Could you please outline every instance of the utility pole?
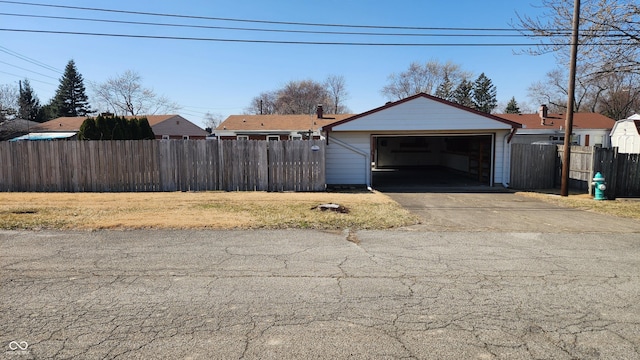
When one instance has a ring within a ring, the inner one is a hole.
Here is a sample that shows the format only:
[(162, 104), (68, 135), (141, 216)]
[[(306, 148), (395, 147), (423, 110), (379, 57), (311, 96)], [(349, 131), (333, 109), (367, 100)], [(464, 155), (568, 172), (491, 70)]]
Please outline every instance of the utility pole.
[(561, 196), (568, 196), (569, 175), (570, 167), (571, 135), (572, 134), (575, 96), (575, 88), (576, 68), (578, 44), (580, 13), (580, 0), (574, 0), (573, 25), (570, 60), (569, 79), (568, 92), (567, 111), (565, 123), (565, 131), (564, 144), (563, 161), (561, 181)]

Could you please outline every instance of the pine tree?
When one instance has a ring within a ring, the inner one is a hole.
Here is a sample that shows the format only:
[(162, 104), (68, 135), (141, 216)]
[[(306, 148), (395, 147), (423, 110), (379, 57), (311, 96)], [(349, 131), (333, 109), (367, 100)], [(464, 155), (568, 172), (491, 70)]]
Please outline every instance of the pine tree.
[(483, 72), (476, 80), (473, 85), (473, 102), (476, 109), (482, 112), (486, 113), (490, 113), (497, 105), (497, 93), (496, 88), (491, 81)]
[(60, 83), (53, 100), (53, 104), (56, 110), (56, 115), (59, 117), (70, 116), (68, 117), (85, 116), (92, 112), (89, 105), (82, 76), (77, 70), (74, 61), (70, 60), (65, 69), (64, 76), (60, 79)]
[(140, 129), (140, 134), (139, 139), (146, 140), (151, 140), (155, 139), (155, 135), (149, 123), (147, 118), (142, 118), (138, 120), (138, 124)]
[(442, 82), (437, 88), (435, 94), (435, 96), (445, 100), (452, 101), (453, 101), (454, 88), (454, 84), (446, 73)]
[(26, 79), (20, 83), (19, 95), (18, 104), (19, 105), (18, 116), (23, 119), (33, 121), (42, 122), (44, 119), (41, 118), (40, 105), (39, 100), (33, 91), (28, 80)]
[(452, 101), (460, 105), (472, 108), (474, 108), (473, 93), (473, 85), (469, 80), (463, 79), (453, 92), (452, 97)]
[(521, 112), (517, 103), (515, 99), (515, 97), (512, 97), (505, 109), (505, 113), (510, 114), (520, 114)]

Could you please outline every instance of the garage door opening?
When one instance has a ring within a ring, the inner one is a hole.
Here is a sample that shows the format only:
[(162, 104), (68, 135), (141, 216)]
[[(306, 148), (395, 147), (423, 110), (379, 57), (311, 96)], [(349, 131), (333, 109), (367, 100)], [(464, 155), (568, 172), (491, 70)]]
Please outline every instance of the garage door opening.
[(372, 184), (374, 188), (381, 189), (387, 188), (434, 187), (457, 187), (492, 186), (493, 162), (493, 135), (487, 135), (389, 136), (372, 136)]

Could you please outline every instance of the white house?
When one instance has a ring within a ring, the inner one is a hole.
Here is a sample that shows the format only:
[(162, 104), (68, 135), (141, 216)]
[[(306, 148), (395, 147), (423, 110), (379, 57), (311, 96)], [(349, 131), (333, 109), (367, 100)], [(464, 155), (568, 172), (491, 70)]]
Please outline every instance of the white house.
[[(513, 139), (513, 143), (519, 144), (523, 143), (528, 144), (541, 142), (552, 143), (563, 143), (565, 135), (566, 114), (548, 112), (546, 105), (541, 105), (538, 113), (528, 114), (494, 114), (497, 116), (521, 124), (522, 128), (518, 130)], [(571, 143), (582, 146), (598, 146), (607, 148), (610, 147), (609, 135), (616, 121), (598, 113), (574, 113), (571, 139)]]
[(640, 153), (640, 114), (635, 114), (626, 119), (620, 120), (616, 122), (611, 132), (611, 141), (612, 147), (618, 147), (619, 153)]
[(354, 185), (377, 186), (371, 176), (374, 170), (387, 169), (419, 168), (423, 169), (438, 168), (475, 178), (479, 183), (491, 186), (498, 184), (507, 185), (509, 180), (510, 140), (521, 125), (515, 122), (458, 105), (436, 97), (421, 93), (348, 118), (323, 127), (327, 143), (326, 150), (326, 185)]

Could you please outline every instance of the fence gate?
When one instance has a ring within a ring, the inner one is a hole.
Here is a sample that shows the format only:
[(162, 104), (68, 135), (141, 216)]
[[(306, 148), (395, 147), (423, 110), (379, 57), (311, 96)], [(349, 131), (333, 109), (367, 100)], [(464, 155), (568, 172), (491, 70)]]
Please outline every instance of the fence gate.
[(555, 182), (558, 159), (557, 151), (555, 146), (543, 145), (519, 144), (511, 144), (511, 174), (510, 187), (518, 189), (547, 189), (554, 188)]

